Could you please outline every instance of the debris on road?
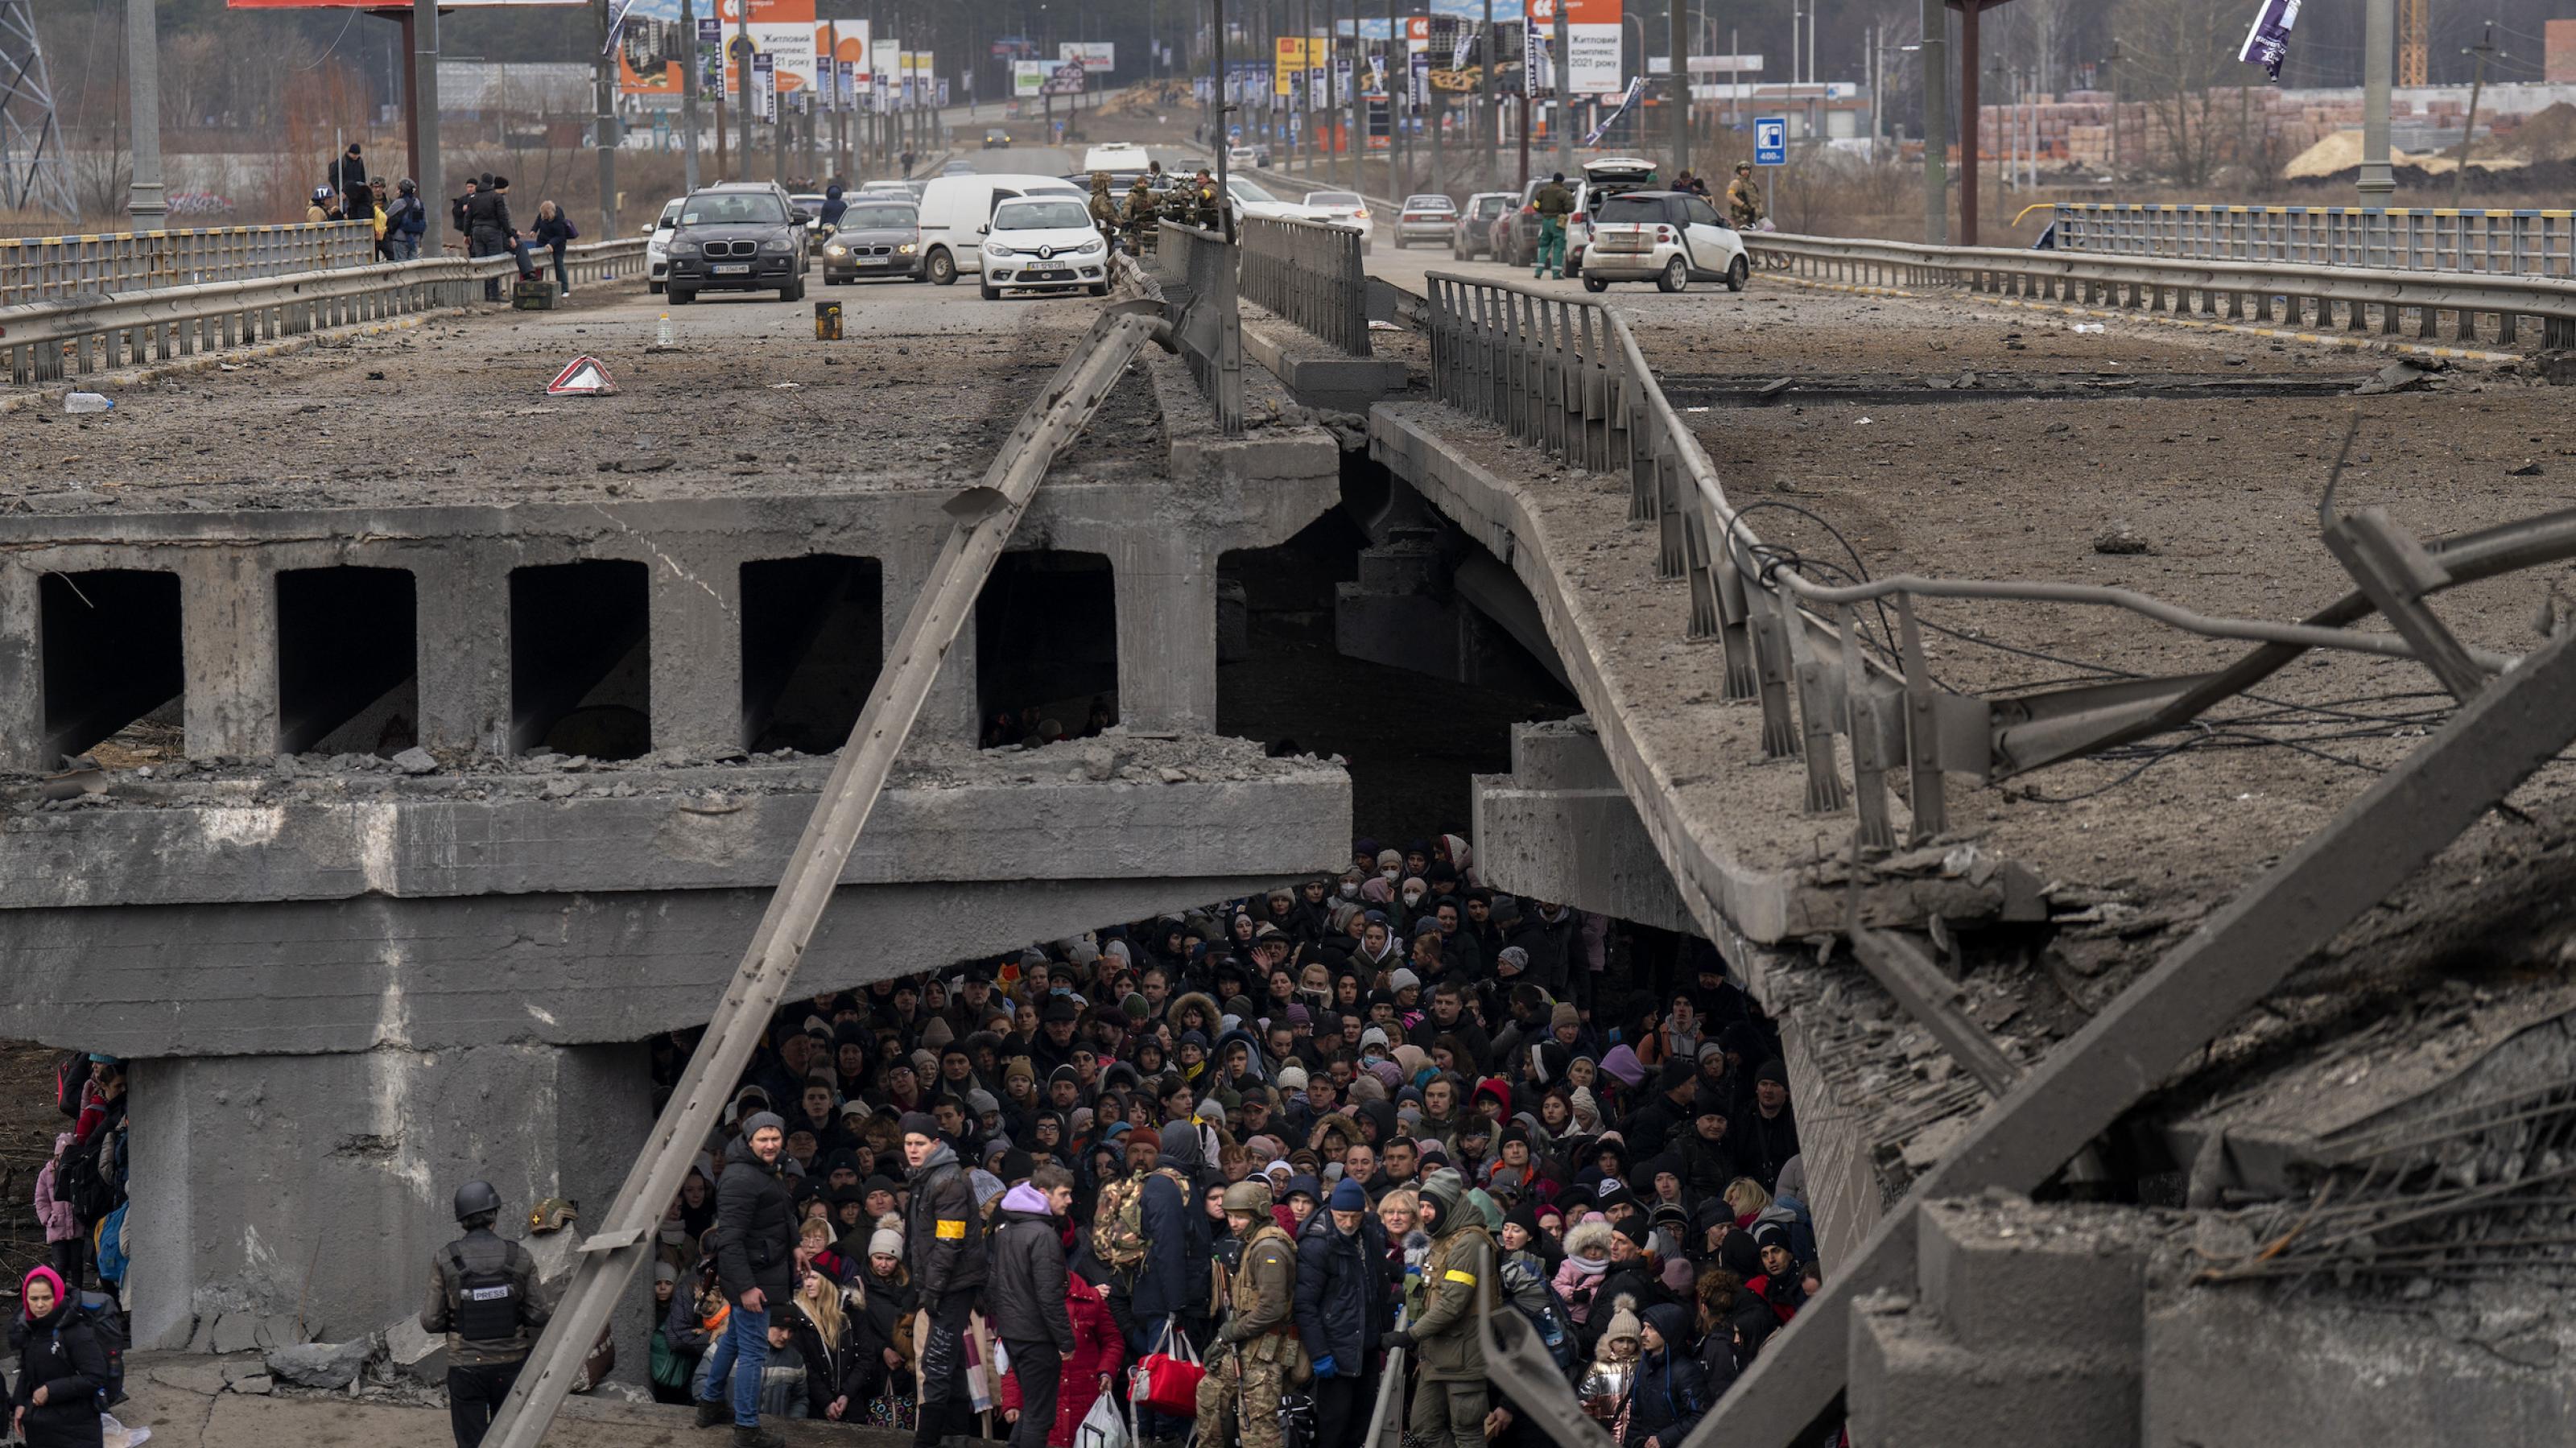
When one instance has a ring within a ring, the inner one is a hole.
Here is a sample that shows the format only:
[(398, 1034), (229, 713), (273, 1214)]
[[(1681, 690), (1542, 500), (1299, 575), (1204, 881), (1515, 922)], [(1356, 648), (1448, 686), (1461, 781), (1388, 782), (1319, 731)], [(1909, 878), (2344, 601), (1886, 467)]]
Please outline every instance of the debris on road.
[(2126, 521), (2115, 519), (2093, 539), (2093, 552), (2106, 555), (2143, 555), (2155, 553), (2155, 548)]

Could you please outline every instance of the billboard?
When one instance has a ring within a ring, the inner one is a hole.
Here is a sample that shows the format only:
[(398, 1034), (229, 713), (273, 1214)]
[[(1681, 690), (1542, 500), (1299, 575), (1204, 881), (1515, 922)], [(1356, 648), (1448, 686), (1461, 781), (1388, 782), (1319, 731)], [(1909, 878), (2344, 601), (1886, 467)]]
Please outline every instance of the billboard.
[(687, 60), (691, 38), (682, 33), (681, 0), (632, 0), (618, 34), (616, 47), (621, 93), (632, 96), (677, 96), (683, 93), (683, 68)]
[(1036, 99), (1043, 94), (1043, 86), (1055, 68), (1055, 62), (1028, 60), (1016, 60), (1011, 63), (1012, 96), (1022, 99)]
[(1114, 42), (1059, 42), (1059, 61), (1081, 60), (1087, 75), (1105, 75), (1114, 70)]
[[(708, 0), (723, 28), (729, 57), (735, 40), (746, 32), (756, 56), (768, 59), (777, 92), (791, 94), (815, 85), (818, 38), (814, 0)], [(736, 63), (729, 58), (727, 88), (731, 94)]]
[[(1561, 0), (1565, 4), (1570, 88), (1577, 94), (1621, 90), (1626, 78), (1622, 74), (1622, 0)], [(1533, 30), (1552, 45), (1558, 0), (1526, 0), (1526, 16)], [(1538, 94), (1553, 91), (1553, 53), (1547, 58), (1551, 71), (1533, 78)]]

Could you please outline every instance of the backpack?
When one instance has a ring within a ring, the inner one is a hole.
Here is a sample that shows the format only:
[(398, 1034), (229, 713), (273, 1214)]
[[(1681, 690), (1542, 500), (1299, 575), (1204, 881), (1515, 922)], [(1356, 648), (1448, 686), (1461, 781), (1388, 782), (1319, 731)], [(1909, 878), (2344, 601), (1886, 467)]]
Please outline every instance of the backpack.
[[(1128, 1271), (1143, 1262), (1148, 1245), (1141, 1226), (1142, 1177), (1130, 1176), (1113, 1180), (1102, 1187), (1095, 1210), (1092, 1241), (1094, 1255), (1115, 1270)], [(1192, 1195), (1192, 1187), (1174, 1168), (1162, 1167), (1151, 1174), (1171, 1180), (1187, 1204)]]
[(1570, 1370), (1575, 1363), (1577, 1334), (1565, 1302), (1532, 1262), (1517, 1259), (1505, 1261), (1500, 1273), (1502, 1286), (1513, 1306), (1526, 1318), (1560, 1370)]
[(64, 1152), (55, 1180), (55, 1199), (71, 1208), (79, 1221), (92, 1224), (102, 1221), (124, 1201), (124, 1185), (116, 1170), (117, 1148), (125, 1131), (123, 1121), (97, 1132), (88, 1142), (74, 1145)]
[[(129, 1345), (123, 1321), (113, 1298), (103, 1293), (79, 1292), (79, 1308), (74, 1320), (88, 1323), (99, 1345), (106, 1364), (106, 1372), (96, 1392), (97, 1406), (103, 1412), (125, 1400), (125, 1354)], [(53, 1334), (58, 1346), (60, 1341), (61, 1325), (57, 1325)]]
[(90, 1078), (90, 1064), (88, 1054), (77, 1049), (59, 1054), (55, 1068), (58, 1112), (66, 1118), (76, 1120), (80, 1113), (86, 1088)]

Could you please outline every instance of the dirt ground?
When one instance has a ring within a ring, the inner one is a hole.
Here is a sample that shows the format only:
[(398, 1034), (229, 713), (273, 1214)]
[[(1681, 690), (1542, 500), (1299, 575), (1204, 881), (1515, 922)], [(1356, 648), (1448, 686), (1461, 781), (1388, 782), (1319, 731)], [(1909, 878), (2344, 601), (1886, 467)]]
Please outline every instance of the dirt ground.
[(57, 1134), (70, 1128), (71, 1122), (57, 1113), (54, 1098), (54, 1067), (58, 1051), (31, 1043), (0, 1042), (0, 1289), (14, 1297), (15, 1285), (29, 1269), (48, 1259), (48, 1248), (32, 1206), (36, 1178), (52, 1156)]

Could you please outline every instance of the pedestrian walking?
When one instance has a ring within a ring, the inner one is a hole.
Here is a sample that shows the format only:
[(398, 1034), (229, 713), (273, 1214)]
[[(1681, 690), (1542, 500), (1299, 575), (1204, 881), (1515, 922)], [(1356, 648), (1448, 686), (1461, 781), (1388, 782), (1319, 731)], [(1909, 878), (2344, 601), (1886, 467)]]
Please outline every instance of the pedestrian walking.
[(768, 1329), (773, 1311), (783, 1307), (793, 1289), (797, 1240), (790, 1195), (779, 1166), (785, 1147), (784, 1122), (774, 1114), (763, 1110), (747, 1117), (742, 1134), (728, 1143), (724, 1167), (718, 1181), (715, 1232), (719, 1284), (730, 1305), (724, 1335), (708, 1352), (705, 1394), (697, 1405), (696, 1425), (713, 1428), (731, 1419), (735, 1448), (782, 1448), (783, 1439), (758, 1424), (763, 1378), (771, 1347)]
[(106, 1348), (81, 1308), (77, 1296), (50, 1267), (39, 1266), (29, 1271), (22, 1282), (20, 1314), (11, 1336), (22, 1343), (17, 1376), (11, 1391), (13, 1432), (30, 1448), (101, 1448), (103, 1440), (99, 1391), (109, 1383), (110, 1367)]
[(534, 1260), (525, 1247), (493, 1232), (503, 1203), (491, 1184), (476, 1179), (461, 1186), (454, 1197), (455, 1215), (465, 1234), (434, 1253), (427, 1299), (418, 1321), (423, 1331), (447, 1336), (447, 1380), (452, 1430), (458, 1448), (478, 1448), (495, 1412), (517, 1380), (537, 1331), (549, 1320), (550, 1310), (540, 1297)]

